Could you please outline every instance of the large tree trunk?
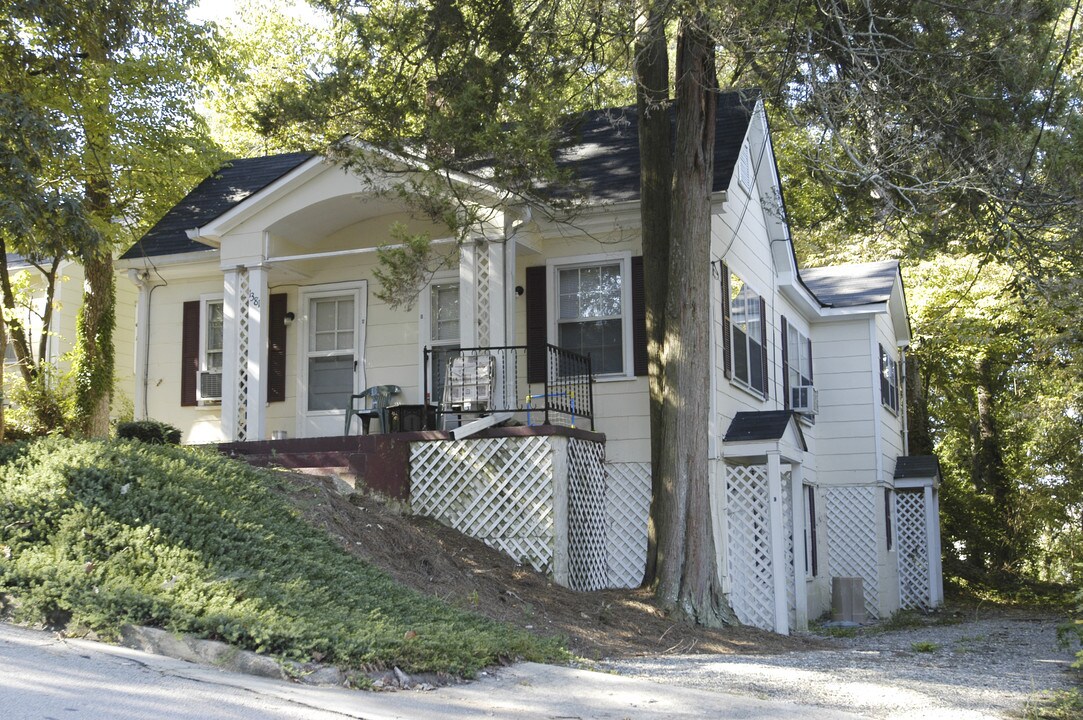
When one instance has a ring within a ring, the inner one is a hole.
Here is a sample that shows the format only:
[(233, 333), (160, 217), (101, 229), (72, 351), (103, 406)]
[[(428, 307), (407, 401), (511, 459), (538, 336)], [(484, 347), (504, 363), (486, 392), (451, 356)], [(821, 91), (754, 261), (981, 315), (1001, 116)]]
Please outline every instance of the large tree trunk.
[(109, 418), (114, 369), (114, 356), (112, 338), (115, 322), (115, 290), (112, 255), (108, 248), (84, 255), (85, 286), (82, 306), (78, 321), (78, 351), (76, 359), (76, 389), (80, 423), (84, 434), (90, 437), (108, 437), (110, 431)]
[(661, 497), (658, 502), (664, 522), (658, 529), (658, 557), (664, 560), (658, 567), (657, 597), (678, 615), (711, 627), (733, 621), (721, 591), (709, 498), (708, 428), (709, 396), (705, 386), (710, 373), (709, 312), (705, 299), (710, 297), (710, 232), (717, 81), (714, 64), (714, 49), (702, 15), (682, 20), (678, 34), (676, 80), (677, 124), (674, 159), (675, 166), (670, 241), (669, 293), (666, 301), (664, 363), (664, 402), (662, 412)]
[(906, 416), (908, 424), (908, 455), (931, 455), (935, 452), (928, 412), (928, 400), (925, 388), (925, 381), (920, 371), (920, 363), (916, 354), (912, 353), (906, 356), (906, 395), (905, 400), (907, 411)]
[(635, 67), (637, 83), (638, 136), (641, 156), (640, 210), (644, 271), (650, 401), (652, 499), (648, 525), (648, 548), (643, 583), (647, 587), (655, 584), (659, 564), (657, 538), (659, 524), (667, 521), (660, 506), (662, 476), (660, 472), (662, 439), (663, 370), (661, 361), (664, 332), (664, 313), (667, 294), (672, 190), (672, 158), (669, 104), (669, 75), (668, 48), (661, 2), (648, 2), (643, 11), (636, 39)]
[(992, 569), (996, 572), (1010, 571), (1019, 557), (1018, 540), (1016, 530), (1016, 504), (1012, 484), (1006, 469), (1001, 448), (1002, 438), (996, 418), (993, 400), (999, 385), (991, 359), (983, 353), (976, 362), (976, 444), (974, 450), (974, 482), (978, 491), (990, 496), (997, 526), (997, 535), (991, 539), (990, 557)]
[(101, 95), (98, 101), (97, 113), (86, 113), (84, 121), (86, 143), (84, 165), (87, 173), (85, 205), (103, 230), (103, 242), (84, 248), (80, 254), (85, 276), (83, 303), (77, 322), (77, 350), (74, 365), (76, 402), (80, 429), (88, 437), (107, 437), (109, 433), (109, 416), (114, 370), (113, 333), (115, 322), (115, 291), (112, 252), (113, 196), (110, 125), (111, 96), (108, 91), (111, 72), (110, 48), (88, 39), (86, 47), (88, 73), (97, 73)]

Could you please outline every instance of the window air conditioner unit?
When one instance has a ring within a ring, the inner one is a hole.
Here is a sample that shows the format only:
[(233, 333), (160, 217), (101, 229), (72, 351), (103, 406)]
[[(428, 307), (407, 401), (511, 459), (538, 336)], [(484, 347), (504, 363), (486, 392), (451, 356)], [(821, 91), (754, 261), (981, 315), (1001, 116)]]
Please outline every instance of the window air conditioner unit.
[(814, 386), (810, 385), (802, 385), (791, 388), (791, 409), (796, 412), (811, 415), (815, 415), (818, 410), (818, 403), (817, 392)]
[(198, 394), (197, 400), (200, 402), (220, 402), (222, 398), (222, 372), (215, 372), (202, 371), (199, 373)]

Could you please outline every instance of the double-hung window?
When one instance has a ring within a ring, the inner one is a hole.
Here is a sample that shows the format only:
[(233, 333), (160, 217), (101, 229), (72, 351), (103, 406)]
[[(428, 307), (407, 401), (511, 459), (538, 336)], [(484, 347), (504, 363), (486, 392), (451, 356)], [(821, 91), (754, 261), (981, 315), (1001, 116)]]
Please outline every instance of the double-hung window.
[(879, 348), (880, 360), (880, 380), (882, 404), (893, 412), (898, 414), (900, 401), (899, 392), (899, 365), (881, 344)]
[(459, 282), (457, 278), (433, 282), (429, 289), (428, 322), (429, 344), (431, 348), (430, 377), (431, 398), (437, 402), (442, 402), (448, 360), (458, 355), (460, 346), (460, 293)]
[(753, 291), (738, 275), (730, 273), (723, 265), (723, 276), (726, 281), (723, 290), (724, 341), (728, 341), (726, 348), (726, 362), (728, 375), (737, 382), (766, 397), (768, 393), (768, 368), (765, 303), (762, 297)]
[(204, 297), (201, 302), (200, 325), (199, 375), (197, 387), (199, 392), (198, 399), (204, 402), (222, 400), (222, 379), (224, 352), (224, 303), (221, 297)]
[(628, 363), (625, 358), (629, 325), (627, 291), (625, 280), (628, 274), (627, 260), (618, 259), (573, 266), (556, 266), (555, 271), (555, 286), (557, 297), (555, 319), (557, 344), (562, 348), (591, 357), (593, 372), (597, 375), (627, 375)]
[(802, 413), (813, 414), (816, 410), (816, 397), (813, 385), (812, 352), (812, 341), (799, 329), (782, 318), (781, 325), (784, 374), (784, 381), (786, 396), (784, 401), (787, 407)]

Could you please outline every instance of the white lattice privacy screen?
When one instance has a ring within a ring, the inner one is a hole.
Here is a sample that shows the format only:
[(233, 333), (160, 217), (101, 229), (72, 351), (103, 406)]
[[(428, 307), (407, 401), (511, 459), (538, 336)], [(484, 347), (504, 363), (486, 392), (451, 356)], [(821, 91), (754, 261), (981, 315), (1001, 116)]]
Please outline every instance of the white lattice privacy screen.
[(607, 491), (606, 502), (609, 581), (610, 587), (623, 588), (633, 588), (639, 586), (642, 580), (645, 567), (647, 543), (647, 527), (651, 490), (650, 463), (606, 463)]
[[(411, 443), (411, 501), (413, 513), (428, 516), (479, 540), (540, 572), (567, 573), (566, 584), (573, 589), (591, 590), (609, 587), (606, 533), (606, 478), (603, 464), (604, 445), (585, 440), (536, 436)], [(558, 514), (566, 514), (567, 523), (558, 523)], [(562, 537), (557, 527), (568, 528)]]
[(727, 558), (730, 580), (730, 601), (735, 614), (742, 623), (769, 630), (775, 629), (773, 565), (771, 555), (771, 541), (769, 495), (767, 469), (764, 465), (726, 466), (726, 491), (728, 514)]
[(826, 507), (829, 554), (828, 572), (831, 577), (861, 577), (863, 581), (864, 603), (867, 615), (872, 618), (879, 618), (879, 605), (878, 540), (876, 528), (876, 514), (878, 507), (882, 512), (882, 506), (877, 504), (878, 488), (870, 486), (841, 486), (824, 488)]
[(923, 489), (915, 490), (899, 490), (896, 495), (896, 508), (898, 531), (898, 553), (901, 607), (927, 610), (931, 608), (929, 573), (930, 569), (927, 527), (927, 511)]
[(547, 437), (526, 437), (411, 443), (411, 507), (414, 513), (431, 517), (463, 533), (476, 538), (539, 571), (551, 571), (555, 545), (553, 466), (553, 448)]
[(572, 438), (568, 445), (568, 542), (569, 584), (572, 589), (584, 591), (600, 590), (609, 587), (609, 575), (607, 558), (606, 485), (606, 475), (603, 464), (604, 444)]

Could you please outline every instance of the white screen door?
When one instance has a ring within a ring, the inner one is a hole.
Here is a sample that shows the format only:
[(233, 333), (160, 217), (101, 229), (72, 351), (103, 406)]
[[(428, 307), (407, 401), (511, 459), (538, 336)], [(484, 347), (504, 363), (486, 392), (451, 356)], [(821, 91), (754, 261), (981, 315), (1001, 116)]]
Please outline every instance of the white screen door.
[(314, 437), (342, 435), (350, 395), (364, 389), (363, 351), (364, 347), (365, 284), (351, 283), (302, 293), (304, 312), (301, 384), (299, 396), (300, 437)]

